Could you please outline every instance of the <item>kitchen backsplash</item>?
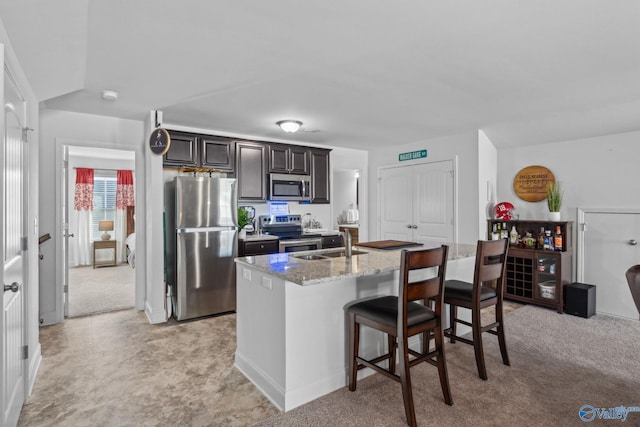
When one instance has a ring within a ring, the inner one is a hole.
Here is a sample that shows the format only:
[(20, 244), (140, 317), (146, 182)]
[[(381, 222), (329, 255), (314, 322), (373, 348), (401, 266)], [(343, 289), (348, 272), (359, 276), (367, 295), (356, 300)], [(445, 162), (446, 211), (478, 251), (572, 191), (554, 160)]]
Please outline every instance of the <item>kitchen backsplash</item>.
[[(331, 224), (331, 205), (321, 204), (316, 205), (310, 204), (300, 204), (296, 202), (285, 202), (288, 206), (290, 214), (298, 214), (302, 216), (307, 213), (311, 213), (310, 217), (321, 224), (321, 228), (325, 228), (330, 230), (333, 228)], [(260, 215), (269, 215), (269, 203), (257, 203), (253, 204), (249, 203), (239, 203), (240, 206), (253, 206), (255, 209), (255, 213), (256, 217)], [(303, 219), (305, 219), (309, 219), (309, 215)]]

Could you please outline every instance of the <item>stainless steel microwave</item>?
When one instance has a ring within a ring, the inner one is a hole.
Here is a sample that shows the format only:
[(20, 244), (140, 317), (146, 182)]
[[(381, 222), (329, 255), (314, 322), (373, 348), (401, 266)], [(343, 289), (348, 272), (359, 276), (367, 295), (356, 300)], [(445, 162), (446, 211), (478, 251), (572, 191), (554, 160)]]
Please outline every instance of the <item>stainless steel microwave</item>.
[(278, 174), (269, 174), (269, 199), (272, 200), (295, 201), (310, 201), (310, 175)]

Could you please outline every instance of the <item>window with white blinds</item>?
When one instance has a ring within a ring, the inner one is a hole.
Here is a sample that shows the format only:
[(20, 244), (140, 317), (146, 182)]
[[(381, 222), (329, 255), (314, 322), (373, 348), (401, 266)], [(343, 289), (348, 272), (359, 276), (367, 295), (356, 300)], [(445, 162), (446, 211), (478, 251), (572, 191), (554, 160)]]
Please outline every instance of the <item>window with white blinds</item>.
[[(92, 240), (100, 240), (103, 233), (98, 227), (98, 222), (104, 220), (110, 220), (115, 222), (116, 216), (116, 171), (98, 170), (94, 170), (94, 191), (93, 204), (94, 206), (91, 218), (91, 234)], [(113, 236), (114, 232), (110, 230), (109, 234)]]

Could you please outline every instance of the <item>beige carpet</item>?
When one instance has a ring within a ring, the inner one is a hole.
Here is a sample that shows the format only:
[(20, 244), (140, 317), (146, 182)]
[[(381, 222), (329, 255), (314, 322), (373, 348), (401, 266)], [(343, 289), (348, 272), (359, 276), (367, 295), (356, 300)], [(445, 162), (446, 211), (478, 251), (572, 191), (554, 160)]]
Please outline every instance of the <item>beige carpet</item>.
[[(584, 404), (599, 408), (640, 406), (640, 322), (598, 315), (588, 319), (572, 316), (533, 306), (526, 306), (508, 314), (506, 320), (507, 343), (512, 366), (502, 365), (496, 337), (485, 337), (485, 354), (489, 379), (485, 382), (478, 377), (472, 347), (461, 343), (446, 346), (454, 406), (444, 404), (436, 368), (425, 363), (411, 369), (417, 420), (420, 426), (584, 426), (577, 413)], [(359, 382), (355, 393), (344, 388), (288, 412), (278, 414), (254, 426), (406, 426), (400, 384), (376, 374)], [(594, 419), (589, 425), (615, 425), (640, 426), (640, 412), (629, 414), (627, 422)]]
[(135, 269), (126, 264), (121, 264), (117, 266), (109, 266), (94, 268), (90, 266), (69, 268), (69, 317), (73, 317), (135, 307)]

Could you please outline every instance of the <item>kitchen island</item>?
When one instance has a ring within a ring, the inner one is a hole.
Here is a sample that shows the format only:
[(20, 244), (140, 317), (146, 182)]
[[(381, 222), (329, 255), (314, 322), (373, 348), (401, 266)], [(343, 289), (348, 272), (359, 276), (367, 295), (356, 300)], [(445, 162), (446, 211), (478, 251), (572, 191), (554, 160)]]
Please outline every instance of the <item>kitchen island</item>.
[[(358, 299), (398, 293), (400, 250), (377, 250), (355, 246), (351, 259), (336, 255), (336, 249), (276, 254), (237, 258), (237, 346), (234, 365), (249, 379), (281, 410), (287, 411), (346, 385), (347, 372), (347, 327), (343, 306)], [(450, 244), (446, 279), (472, 280), (476, 245)], [(387, 343), (381, 333), (364, 328), (361, 333), (361, 354), (365, 356), (381, 354)], [(417, 248), (437, 247), (441, 243), (431, 243)], [(365, 376), (373, 372), (365, 368), (358, 375)]]

